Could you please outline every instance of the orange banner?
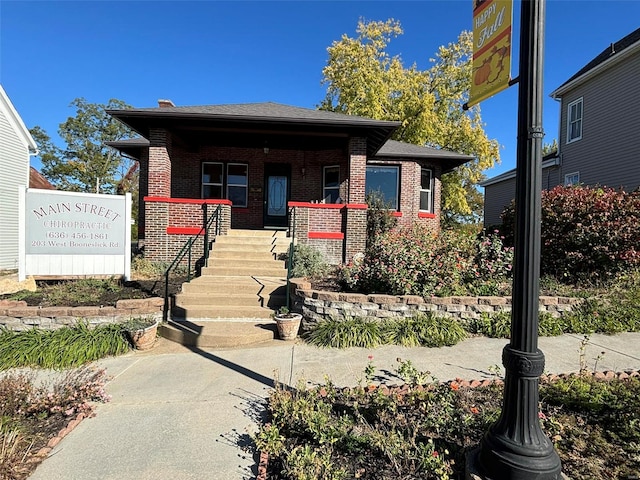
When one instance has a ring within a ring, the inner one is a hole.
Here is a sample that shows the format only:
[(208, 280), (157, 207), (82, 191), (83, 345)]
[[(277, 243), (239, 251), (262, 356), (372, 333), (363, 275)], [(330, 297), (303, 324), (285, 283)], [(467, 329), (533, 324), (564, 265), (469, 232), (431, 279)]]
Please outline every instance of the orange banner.
[(512, 18), (512, 0), (474, 0), (473, 19), (473, 42), (474, 40), (472, 67), (472, 77), (470, 95), (467, 105), (471, 106), (507, 88), (510, 80), (510, 73)]

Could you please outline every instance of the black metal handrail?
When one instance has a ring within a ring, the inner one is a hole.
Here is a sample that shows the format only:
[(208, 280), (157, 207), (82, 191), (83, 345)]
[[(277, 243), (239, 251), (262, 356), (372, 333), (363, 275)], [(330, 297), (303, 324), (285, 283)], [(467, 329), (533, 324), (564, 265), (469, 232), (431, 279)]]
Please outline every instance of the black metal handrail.
[(205, 265), (209, 257), (209, 232), (212, 224), (215, 219), (216, 225), (215, 230), (216, 236), (220, 234), (221, 229), (220, 225), (221, 221), (221, 205), (217, 205), (215, 212), (209, 218), (207, 203), (204, 203), (202, 207), (203, 211), (203, 225), (198, 233), (194, 234), (185, 242), (180, 250), (164, 273), (165, 289), (164, 294), (163, 317), (163, 321), (168, 321), (169, 303), (169, 278), (171, 270), (176, 269), (185, 256), (187, 256), (187, 282), (191, 281), (192, 263), (192, 248), (195, 241), (201, 234), (204, 237), (203, 254)]

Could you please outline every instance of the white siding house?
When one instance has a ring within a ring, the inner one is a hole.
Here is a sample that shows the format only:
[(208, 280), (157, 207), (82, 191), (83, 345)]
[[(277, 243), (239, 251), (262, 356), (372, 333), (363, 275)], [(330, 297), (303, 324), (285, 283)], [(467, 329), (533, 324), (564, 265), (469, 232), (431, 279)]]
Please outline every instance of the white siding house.
[(12, 270), (18, 268), (19, 237), (19, 187), (25, 187), (29, 185), (30, 166), (30, 156), (37, 152), (37, 145), (0, 84), (0, 247), (0, 270)]

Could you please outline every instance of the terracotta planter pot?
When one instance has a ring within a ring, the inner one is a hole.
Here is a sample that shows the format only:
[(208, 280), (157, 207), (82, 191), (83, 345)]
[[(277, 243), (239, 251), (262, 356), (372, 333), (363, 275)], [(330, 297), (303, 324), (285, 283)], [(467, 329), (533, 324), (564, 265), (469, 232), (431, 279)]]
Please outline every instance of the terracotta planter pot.
[(157, 335), (158, 321), (152, 325), (143, 329), (127, 332), (136, 350), (147, 350), (153, 347), (155, 343)]
[(302, 315), (297, 313), (291, 313), (284, 315), (276, 315), (275, 318), (277, 325), (279, 335), (280, 339), (285, 340), (295, 340), (297, 337), (302, 317)]

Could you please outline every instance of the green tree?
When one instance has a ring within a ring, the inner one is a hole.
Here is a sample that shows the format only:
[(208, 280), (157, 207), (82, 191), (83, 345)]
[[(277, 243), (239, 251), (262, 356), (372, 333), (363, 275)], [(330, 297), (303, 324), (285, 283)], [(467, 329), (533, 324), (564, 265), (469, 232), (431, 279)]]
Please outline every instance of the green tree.
[(553, 152), (557, 153), (558, 149), (558, 146), (557, 139), (553, 139), (552, 143), (548, 144), (548, 143), (543, 144), (542, 149), (542, 154), (543, 156), (549, 154)]
[(125, 102), (112, 98), (106, 105), (89, 103), (83, 98), (76, 98), (71, 104), (76, 110), (76, 114), (59, 125), (58, 134), (65, 144), (65, 148), (60, 148), (54, 144), (44, 130), (38, 126), (34, 127), (31, 132), (39, 148), (42, 165), (42, 174), (59, 190), (86, 192), (116, 193), (117, 185), (130, 169), (134, 161), (122, 155), (114, 149), (105, 144), (109, 141), (115, 141), (134, 136), (132, 131), (106, 113), (106, 109), (131, 108)]
[(359, 20), (356, 39), (345, 34), (328, 48), (329, 58), (323, 70), (323, 84), (327, 84), (327, 93), (319, 109), (383, 120), (401, 121), (403, 125), (394, 133), (394, 139), (410, 143), (446, 149), (474, 156), (473, 160), (443, 176), (443, 219), (445, 223), (474, 221), (482, 215), (482, 197), (475, 186), (485, 178), (482, 172), (499, 161), (499, 146), (497, 140), (490, 140), (485, 134), (478, 104), (463, 112), (462, 105), (467, 102), (471, 79), (472, 34), (462, 31), (457, 42), (440, 47), (428, 70), (419, 70), (415, 64), (405, 68), (400, 55), (392, 56), (386, 51), (390, 41), (403, 33), (399, 22), (390, 18), (387, 22)]

